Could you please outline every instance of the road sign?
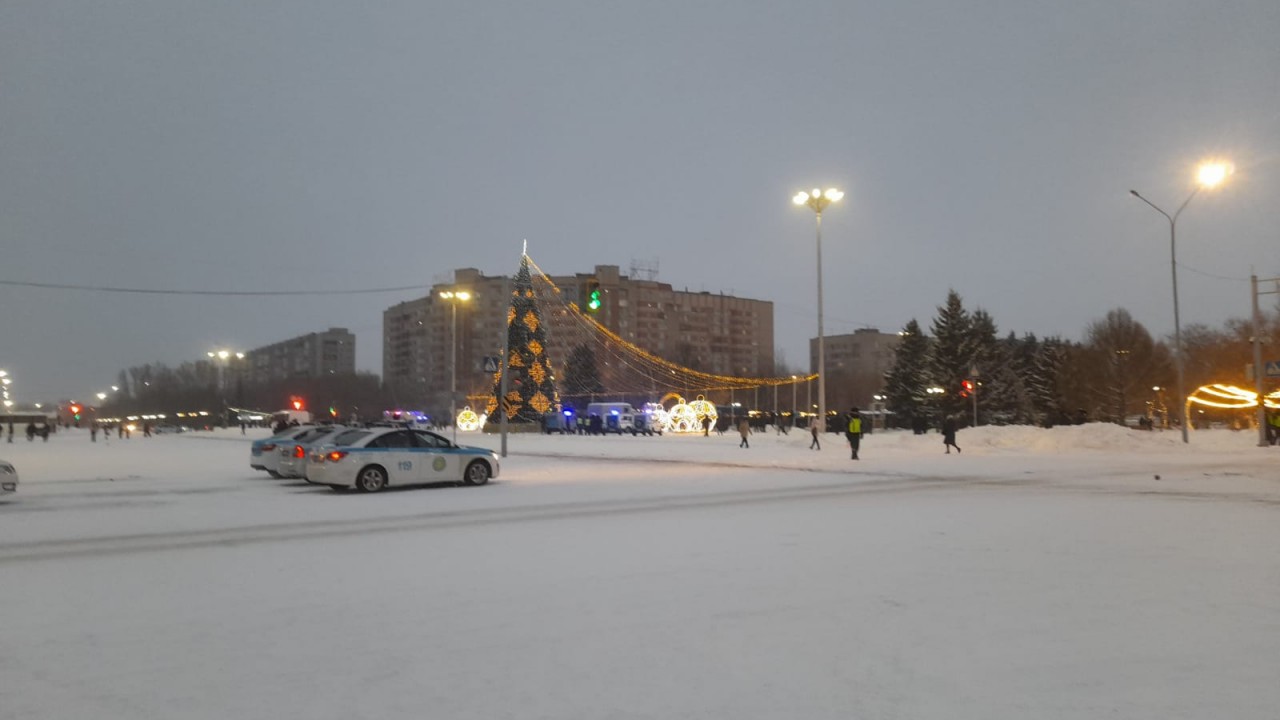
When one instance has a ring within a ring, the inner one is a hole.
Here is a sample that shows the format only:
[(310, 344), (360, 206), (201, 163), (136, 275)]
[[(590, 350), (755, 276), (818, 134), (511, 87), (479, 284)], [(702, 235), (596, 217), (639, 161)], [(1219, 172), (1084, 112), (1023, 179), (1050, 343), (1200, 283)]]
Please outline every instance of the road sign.
[(492, 373), (499, 371), (499, 362), (500, 358), (496, 356), (485, 356), (482, 363), (483, 371)]
[(1264, 363), (1265, 370), (1264, 371), (1264, 377), (1280, 377), (1280, 360), (1275, 360)]

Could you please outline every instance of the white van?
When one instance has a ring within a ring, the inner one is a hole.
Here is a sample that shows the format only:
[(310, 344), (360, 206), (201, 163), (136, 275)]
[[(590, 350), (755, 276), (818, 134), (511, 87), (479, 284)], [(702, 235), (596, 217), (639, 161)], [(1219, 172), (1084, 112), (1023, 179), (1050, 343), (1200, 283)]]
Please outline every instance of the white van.
[[(587, 407), (587, 417), (597, 416), (600, 418), (599, 432), (606, 434), (611, 433), (621, 434), (625, 432), (636, 434), (635, 423), (635, 417), (638, 413), (629, 403), (621, 402), (605, 402), (601, 403), (589, 403)], [(590, 426), (595, 432), (595, 425), (593, 420)]]

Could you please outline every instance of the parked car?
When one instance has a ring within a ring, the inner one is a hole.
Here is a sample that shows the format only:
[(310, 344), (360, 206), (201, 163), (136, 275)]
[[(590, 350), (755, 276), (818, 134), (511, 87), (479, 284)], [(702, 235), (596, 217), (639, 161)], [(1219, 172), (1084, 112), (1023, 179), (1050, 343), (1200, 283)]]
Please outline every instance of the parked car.
[(15, 467), (10, 463), (0, 459), (0, 495), (16, 492), (19, 480), (19, 477)]
[(251, 444), (250, 457), (250, 468), (258, 470), (264, 470), (274, 477), (279, 477), (277, 470), (279, 459), (279, 446), (316, 427), (304, 425), (287, 428), (269, 438), (255, 441)]
[(155, 434), (177, 434), (191, 431), (190, 427), (179, 425), (167, 424), (157, 426), (151, 431)]
[(446, 482), (461, 482), (472, 485), (483, 485), (500, 473), (497, 453), (485, 448), (458, 446), (442, 436), (429, 431), (415, 429), (371, 427), (350, 430), (335, 437), (332, 443), (315, 447), (309, 458), (306, 473), (307, 482), (329, 486), (337, 490), (353, 487), (365, 492), (377, 492), (389, 486)]
[(287, 441), (278, 443), (279, 456), (275, 476), (285, 478), (305, 478), (308, 456), (312, 448), (331, 440), (348, 429), (345, 425), (326, 425), (313, 428)]

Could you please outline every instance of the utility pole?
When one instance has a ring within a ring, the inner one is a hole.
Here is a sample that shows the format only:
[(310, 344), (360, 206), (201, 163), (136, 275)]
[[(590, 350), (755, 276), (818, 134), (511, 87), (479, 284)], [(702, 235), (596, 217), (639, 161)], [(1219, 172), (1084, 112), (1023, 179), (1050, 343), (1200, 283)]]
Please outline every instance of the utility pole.
[(1274, 283), (1277, 289), (1263, 292), (1259, 290), (1259, 279), (1254, 273), (1251, 277), (1253, 336), (1253, 370), (1257, 403), (1256, 414), (1259, 435), (1258, 446), (1263, 447), (1268, 446), (1264, 386), (1265, 367), (1262, 361), (1261, 348), (1261, 334), (1262, 330), (1261, 313), (1259, 305), (1259, 296), (1263, 294), (1280, 294), (1280, 278), (1271, 278), (1263, 281)]

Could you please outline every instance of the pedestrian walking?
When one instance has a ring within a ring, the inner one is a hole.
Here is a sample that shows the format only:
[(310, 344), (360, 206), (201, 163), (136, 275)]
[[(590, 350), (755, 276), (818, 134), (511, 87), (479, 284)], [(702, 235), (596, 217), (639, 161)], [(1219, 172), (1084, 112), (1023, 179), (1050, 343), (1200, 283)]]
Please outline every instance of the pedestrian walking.
[(851, 408), (846, 429), (846, 436), (850, 445), (852, 453), (852, 459), (859, 460), (859, 451), (860, 441), (862, 434), (862, 420), (858, 407)]
[(810, 419), (809, 427), (812, 437), (811, 445), (808, 447), (811, 449), (821, 450), (819, 438), (821, 430), (820, 431), (819, 422), (817, 418)]
[(957, 453), (961, 453), (961, 449), (956, 443), (957, 423), (953, 417), (947, 417), (943, 423), (942, 431), (944, 436), (944, 447), (946, 447), (946, 454), (950, 454), (951, 447), (955, 447)]
[(738, 424), (738, 430), (741, 436), (740, 448), (749, 448), (749, 436), (751, 431), (750, 424), (747, 418), (743, 417)]

